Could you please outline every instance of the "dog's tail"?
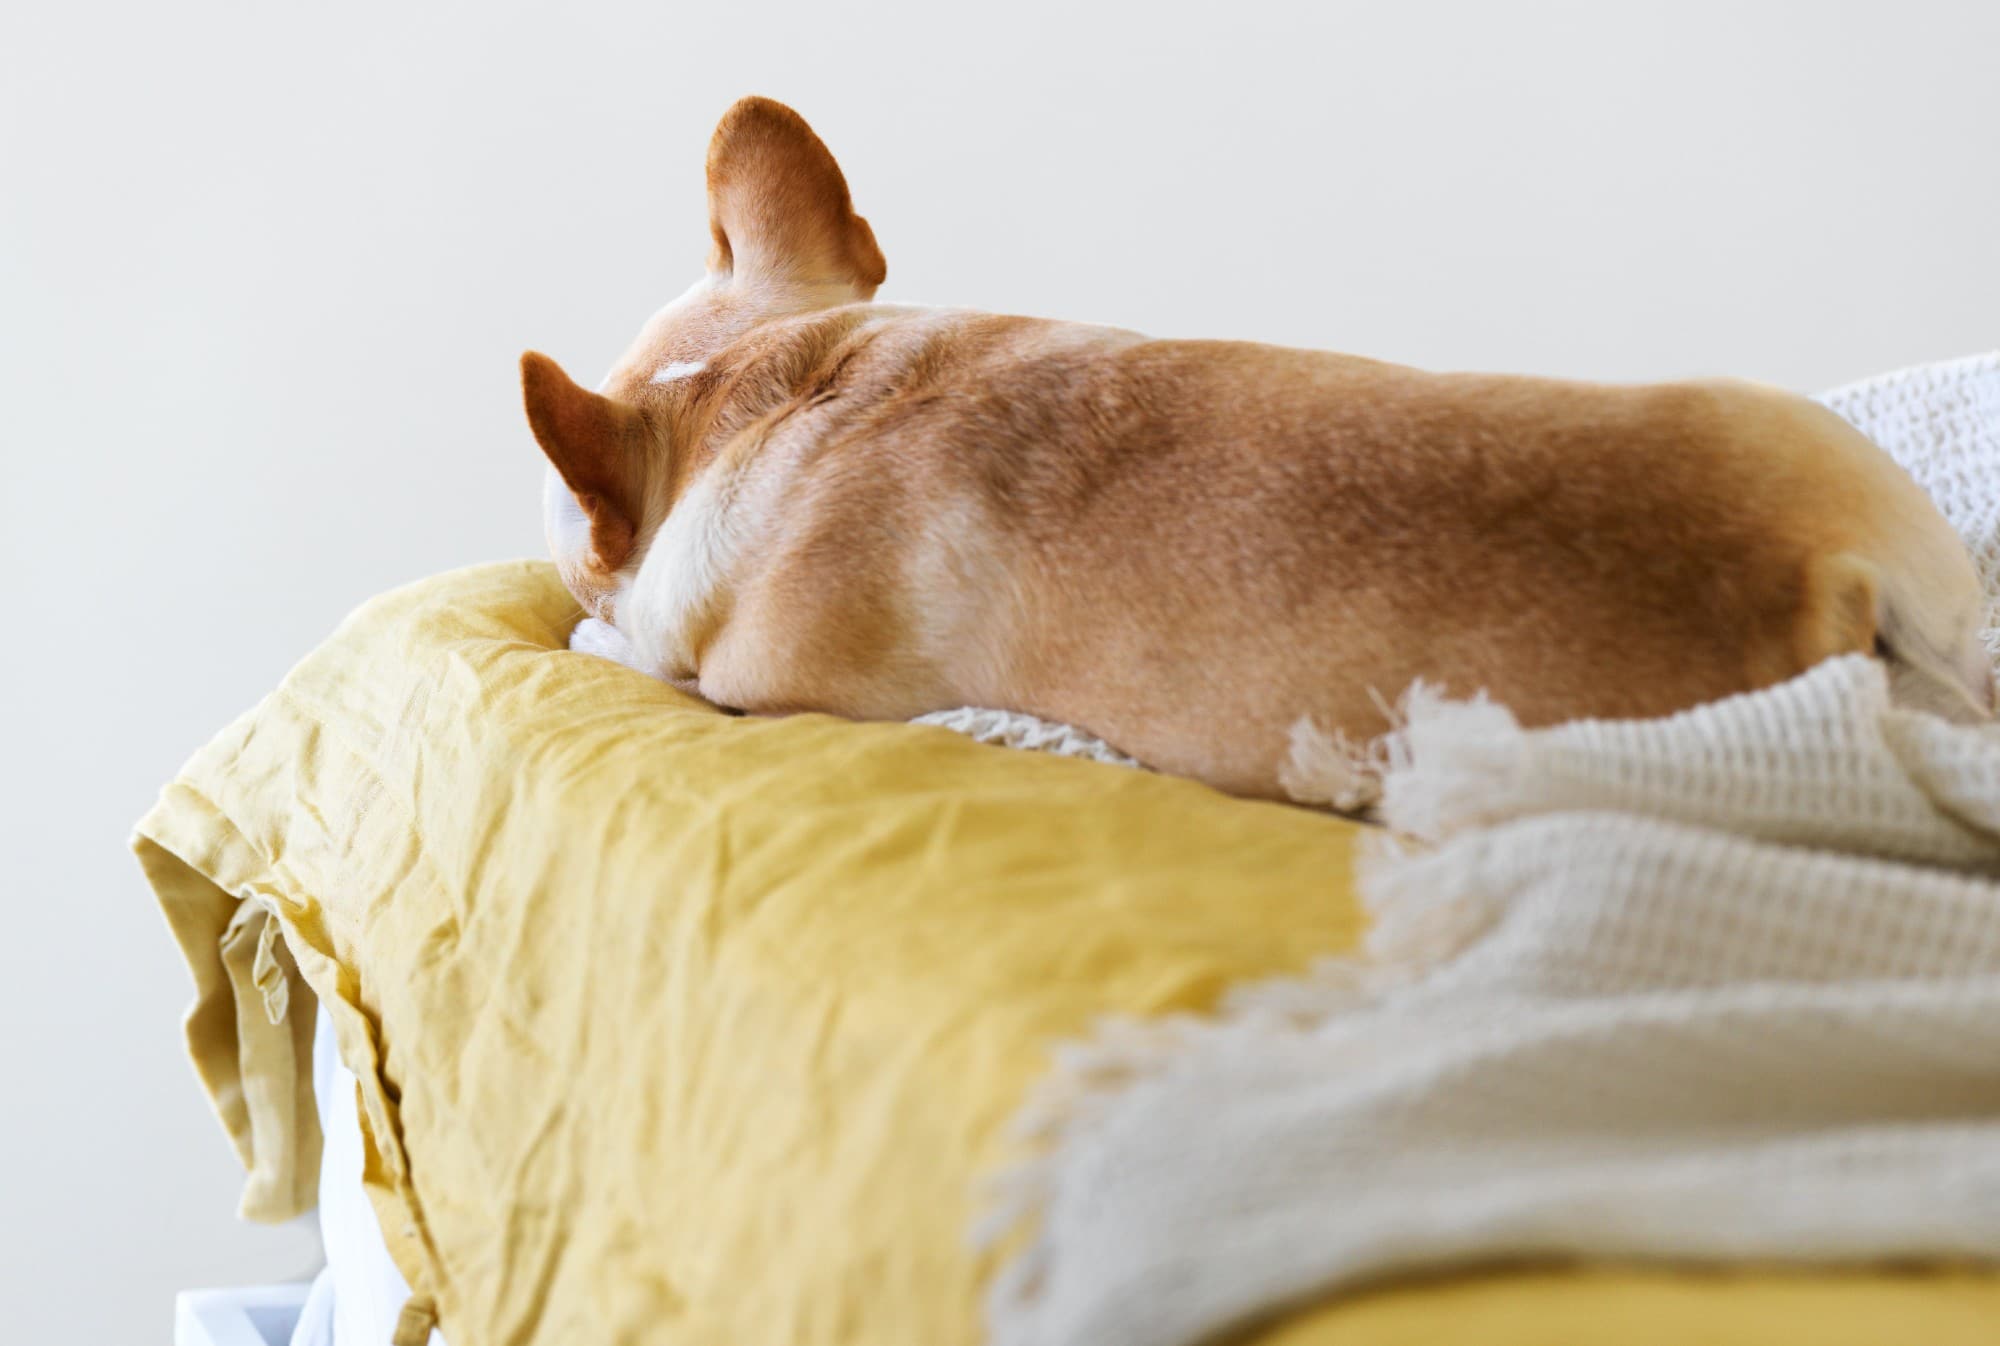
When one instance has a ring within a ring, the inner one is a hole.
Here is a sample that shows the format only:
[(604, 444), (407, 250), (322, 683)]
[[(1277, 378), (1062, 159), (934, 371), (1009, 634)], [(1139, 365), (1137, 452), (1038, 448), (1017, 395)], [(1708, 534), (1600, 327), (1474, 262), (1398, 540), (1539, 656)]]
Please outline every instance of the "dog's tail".
[(1926, 602), (1874, 561), (1849, 550), (1815, 558), (1809, 563), (1804, 614), (1797, 633), (1804, 666), (1841, 654), (1866, 653), (1883, 660), (1889, 671), (1892, 697), (1898, 705), (1935, 714), (1961, 724), (1992, 719), (1996, 696), (1992, 668), (1981, 630), (1963, 628), (1963, 615), (1951, 611), (1942, 592)]

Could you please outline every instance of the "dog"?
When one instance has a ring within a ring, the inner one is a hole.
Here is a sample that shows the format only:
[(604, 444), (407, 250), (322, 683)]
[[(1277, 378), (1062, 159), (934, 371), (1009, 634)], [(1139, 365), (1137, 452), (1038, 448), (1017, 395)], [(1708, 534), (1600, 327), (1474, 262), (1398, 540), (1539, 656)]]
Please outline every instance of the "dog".
[(563, 581), (592, 621), (576, 641), (730, 709), (898, 720), (963, 704), (1007, 708), (1082, 727), (1149, 765), (1249, 797), (1285, 798), (1280, 778), (1292, 727), (1304, 718), (1360, 741), (1386, 727), (1384, 701), (1419, 679), (1452, 693), (1486, 692), (1530, 725), (1581, 717), (1650, 717), (1779, 682), (1830, 656), (1861, 651), (1887, 660), (1898, 698), (1961, 719), (1987, 717), (1993, 706), (1980, 585), (1965, 549), (1933, 504), (1885, 453), (1831, 412), (1784, 392), (1727, 380), (1632, 386), (1418, 370), (1345, 355), (1233, 342), (1164, 339), (1079, 323), (872, 302), (887, 266), (834, 158), (797, 112), (748, 97), (723, 116), (706, 155), (710, 245), (704, 277), (657, 313), (594, 393), (535, 351), (520, 361), (527, 420), (547, 459), (545, 531)]

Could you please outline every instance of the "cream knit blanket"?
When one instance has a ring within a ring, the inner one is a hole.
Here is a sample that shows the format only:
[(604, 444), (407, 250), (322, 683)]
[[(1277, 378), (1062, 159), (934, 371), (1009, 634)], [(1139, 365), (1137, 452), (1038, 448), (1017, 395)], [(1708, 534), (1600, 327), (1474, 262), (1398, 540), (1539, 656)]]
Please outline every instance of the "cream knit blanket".
[[(1106, 1024), (1092, 1041), (1067, 1047), (1020, 1123), (1032, 1156), (1003, 1178), (984, 1237), (1022, 1239), (989, 1293), (994, 1346), (1170, 1346), (1387, 1272), (1522, 1255), (1824, 1260), (1933, 1255), (2000, 1256), (2000, 760), (2000, 730), (1959, 728), (1890, 707), (1880, 666), (1855, 656), (1829, 662), (1786, 685), (1660, 720), (1521, 730), (1502, 707), (1411, 695), (1406, 726), (1388, 743), (1381, 809), (1395, 834), (1361, 877), (1375, 920), (1364, 953), (1300, 980), (1242, 989), (1216, 1017)], [(1878, 378), (1824, 399), (1894, 454), (1936, 498), (1972, 550), (1990, 598), (2000, 597), (2000, 353)]]

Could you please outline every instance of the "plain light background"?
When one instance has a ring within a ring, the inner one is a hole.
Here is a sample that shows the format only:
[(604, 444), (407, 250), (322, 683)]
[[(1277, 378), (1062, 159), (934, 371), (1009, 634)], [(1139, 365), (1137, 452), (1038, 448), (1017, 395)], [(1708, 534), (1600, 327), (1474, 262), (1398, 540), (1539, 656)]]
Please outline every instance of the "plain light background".
[(1087, 319), (1174, 335), (1228, 336), (1340, 349), (1414, 363), (1633, 379), (1730, 372), (1807, 390), (2000, 341), (2000, 7), (1991, 1), (1131, 5), (681, 5), (628, 1), (602, 5), (9, 5), (0, 20), (0, 573), (7, 635), (0, 813), (8, 860), (0, 941), (0, 1295), (14, 1340), (165, 1342), (174, 1288), (298, 1276), (317, 1258), (311, 1234), (235, 1223), (236, 1163), (180, 1055), (178, 1022), (190, 985), (124, 844), (131, 824), (190, 751), (264, 692), (354, 604), (383, 588), (468, 561), (539, 552), (538, 457), (519, 414), (515, 359), (536, 346), (592, 383), (654, 308), (695, 278), (705, 247), (700, 162), (713, 121), (736, 96), (759, 91), (797, 105), (838, 154), (890, 261), (884, 296)]

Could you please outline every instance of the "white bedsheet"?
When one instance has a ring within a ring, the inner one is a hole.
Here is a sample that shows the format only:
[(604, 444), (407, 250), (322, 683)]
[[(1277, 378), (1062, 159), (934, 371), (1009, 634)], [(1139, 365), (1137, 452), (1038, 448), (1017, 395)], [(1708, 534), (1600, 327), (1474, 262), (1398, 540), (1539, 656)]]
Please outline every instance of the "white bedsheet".
[[(398, 1315), (411, 1291), (391, 1258), (361, 1180), (363, 1153), (357, 1111), (355, 1077), (339, 1059), (330, 1022), (323, 1009), (318, 1014), (314, 1045), (314, 1088), (324, 1139), (319, 1185), (318, 1217), (327, 1261), (292, 1337), (291, 1346), (384, 1346), (392, 1339)], [(428, 1346), (445, 1346), (443, 1335), (433, 1329)]]

